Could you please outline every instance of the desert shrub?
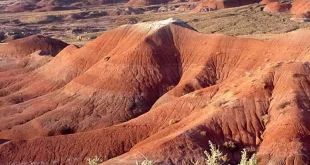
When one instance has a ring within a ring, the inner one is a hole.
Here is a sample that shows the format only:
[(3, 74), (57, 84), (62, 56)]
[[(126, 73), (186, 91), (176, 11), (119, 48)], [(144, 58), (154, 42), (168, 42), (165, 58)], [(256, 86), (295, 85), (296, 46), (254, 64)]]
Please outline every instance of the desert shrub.
[(249, 160), (247, 157), (247, 152), (245, 148), (242, 152), (241, 150), (242, 156), (240, 162), (240, 164), (238, 165), (258, 165), (257, 158), (256, 160), (256, 156), (254, 153)]
[(90, 165), (98, 165), (104, 161), (100, 158), (101, 157), (96, 156), (92, 158), (87, 158), (87, 164)]
[(215, 108), (216, 107), (220, 107), (229, 102), (228, 100), (220, 100), (214, 103)]
[[(205, 161), (206, 165), (223, 165), (228, 163), (229, 161), (227, 154), (224, 155), (219, 149), (219, 147), (214, 144), (210, 141), (209, 140), (210, 151), (204, 151), (205, 157), (206, 155)], [(255, 154), (251, 154), (253, 155), (248, 159), (248, 153), (250, 154), (255, 150), (248, 151), (248, 149), (246, 148), (241, 151), (242, 154), (240, 162), (238, 165), (258, 165), (258, 162)], [(136, 165), (154, 165), (154, 161), (150, 160), (147, 159), (144, 155), (140, 153), (145, 159), (140, 164), (137, 160), (136, 163)], [(227, 142), (222, 145), (228, 146), (232, 148), (235, 148), (232, 146), (235, 146), (234, 142), (230, 141)], [(195, 162), (191, 160), (192, 165), (198, 165), (198, 161)], [(96, 164), (90, 164), (88, 160), (88, 165), (98, 165)]]
[(204, 94), (204, 92), (202, 91), (196, 91), (195, 94), (195, 96), (203, 96)]
[(170, 119), (168, 125), (169, 123), (169, 126), (174, 124), (178, 122), (178, 120), (172, 119)]
[(251, 146), (244, 148), (246, 152), (250, 154), (254, 154), (256, 152), (256, 148), (252, 146)]
[(274, 64), (273, 63), (272, 68), (277, 68), (282, 66), (283, 64), (283, 62), (279, 62)]
[(112, 57), (107, 56), (105, 57), (104, 58), (105, 61), (110, 61), (108, 60)]
[(205, 136), (207, 135), (207, 132), (205, 131), (200, 131), (200, 135)]
[(182, 95), (185, 95), (191, 92), (195, 91), (195, 89), (193, 85), (191, 84), (185, 84), (184, 88), (183, 89)]
[(191, 165), (199, 165), (199, 163), (200, 162), (196, 161), (191, 160)]
[(267, 114), (263, 116), (262, 115), (262, 120), (265, 126), (267, 125), (267, 124), (270, 120), (270, 118), (268, 114)]
[(245, 74), (245, 76), (250, 77), (254, 76), (253, 75), (253, 73), (246, 71)]
[(137, 160), (136, 163), (136, 165), (153, 165), (154, 163), (155, 162), (151, 160), (147, 160), (149, 159), (141, 153), (139, 152), (144, 158), (144, 159), (140, 164)]
[(282, 103), (277, 107), (277, 110), (283, 109), (287, 107), (289, 104), (290, 106), (290, 102), (288, 101), (286, 101)]
[[(207, 158), (205, 160), (206, 165), (221, 165), (226, 164), (229, 160), (226, 153), (226, 155), (225, 155), (220, 151), (218, 147), (210, 141), (209, 140), (210, 152), (210, 153), (206, 151), (204, 152)], [(242, 155), (239, 165), (258, 165), (258, 164), (255, 153), (254, 155), (253, 153), (250, 159), (247, 158), (248, 151), (246, 150), (248, 149), (243, 149), (243, 151), (241, 151)], [(232, 143), (227, 142), (227, 145), (229, 146), (231, 145), (232, 147)]]
[(305, 74), (295, 73), (291, 75), (293, 76), (291, 77), (295, 78), (306, 77), (308, 75)]
[(227, 160), (227, 155), (225, 155), (218, 149), (220, 148), (215, 146), (217, 145), (213, 144), (210, 140), (209, 143), (210, 149), (210, 153), (206, 151), (204, 152), (207, 158), (205, 160), (207, 165), (220, 165), (224, 164)]
[(172, 90), (175, 86), (172, 85), (172, 86), (167, 87), (167, 91), (168, 91)]
[(223, 143), (223, 146), (228, 149), (232, 151), (236, 149), (237, 147), (233, 141), (227, 141)]
[(225, 89), (223, 92), (224, 94), (230, 91), (228, 90), (230, 89)]
[(145, 159), (146, 160), (144, 160), (139, 164), (140, 163), (136, 162), (136, 165), (152, 165), (155, 163), (153, 161)]

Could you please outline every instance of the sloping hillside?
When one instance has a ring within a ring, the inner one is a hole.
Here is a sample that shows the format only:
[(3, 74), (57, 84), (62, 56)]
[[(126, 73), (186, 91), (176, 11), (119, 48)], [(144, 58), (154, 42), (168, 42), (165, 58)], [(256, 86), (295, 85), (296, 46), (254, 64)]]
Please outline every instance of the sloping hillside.
[[(142, 23), (134, 25), (125, 25), (105, 33), (100, 37), (81, 48), (68, 46), (48, 62), (25, 72), (29, 65), (16, 69), (12, 69), (0, 72), (0, 95), (0, 139), (5, 142), (0, 145), (0, 163), (9, 163), (84, 164), (87, 157), (98, 156), (105, 160), (104, 164), (133, 164), (138, 160), (144, 159), (140, 153), (163, 164), (190, 164), (192, 160), (202, 162), (204, 158), (203, 151), (208, 149), (208, 140), (220, 145), (227, 141), (233, 141), (239, 149), (233, 151), (223, 148), (229, 157), (229, 163), (236, 164), (240, 157), (240, 149), (247, 148), (256, 153), (261, 164), (308, 164), (309, 150), (309, 88), (310, 30), (301, 30), (281, 35), (276, 38), (264, 41), (246, 38), (241, 38), (218, 34), (201, 34), (180, 20), (169, 19), (162, 21)], [(30, 57), (8, 58), (2, 60), (18, 60)]]

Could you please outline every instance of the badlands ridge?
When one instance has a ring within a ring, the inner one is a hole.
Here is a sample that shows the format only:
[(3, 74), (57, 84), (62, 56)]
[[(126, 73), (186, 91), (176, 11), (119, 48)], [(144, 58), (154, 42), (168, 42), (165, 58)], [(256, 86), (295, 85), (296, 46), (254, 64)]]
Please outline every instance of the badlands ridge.
[(142, 23), (133, 25), (124, 25), (104, 33), (99, 37), (80, 48), (52, 39), (41, 36), (34, 36), (14, 41), (0, 46), (0, 164), (85, 164), (85, 159), (96, 155), (104, 159), (103, 165), (120, 164), (131, 164), (144, 159), (140, 153), (161, 164), (189, 164), (193, 161), (204, 162), (203, 151), (209, 149), (208, 140), (220, 145), (232, 140), (238, 148), (233, 151), (220, 147), (228, 155), (230, 164), (236, 164), (240, 158), (240, 152), (244, 147), (256, 153), (260, 164), (308, 164), (310, 156), (310, 76), (310, 29), (298, 30), (264, 41), (255, 39), (234, 37), (221, 34), (201, 34), (180, 20), (170, 19), (163, 21)]

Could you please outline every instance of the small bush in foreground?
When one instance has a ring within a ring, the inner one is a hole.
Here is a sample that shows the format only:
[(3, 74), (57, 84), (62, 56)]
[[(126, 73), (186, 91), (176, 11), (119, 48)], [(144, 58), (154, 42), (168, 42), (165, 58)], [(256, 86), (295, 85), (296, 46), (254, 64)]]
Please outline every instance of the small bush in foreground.
[(146, 156), (145, 157), (142, 153), (138, 152), (144, 157), (145, 161), (144, 159), (140, 164), (136, 161), (136, 165), (153, 165), (154, 163), (154, 161), (150, 160), (148, 160)]
[(136, 165), (153, 165), (154, 162), (150, 160), (147, 160), (147, 159), (143, 161), (139, 164), (140, 163), (136, 162)]
[(100, 158), (101, 157), (96, 156), (92, 158), (87, 158), (87, 164), (90, 165), (98, 165), (104, 161)]
[[(207, 151), (204, 152), (207, 158), (205, 160), (206, 165), (222, 165), (229, 161), (228, 160), (227, 155), (225, 155), (220, 151), (218, 147), (210, 141), (209, 140), (210, 152), (210, 153)], [(239, 165), (258, 165), (258, 163), (256, 159), (256, 155), (254, 153), (250, 159), (247, 158), (247, 150), (245, 149), (244, 148), (242, 152), (241, 150), (242, 156)], [(229, 146), (231, 147), (231, 145), (226, 145)]]
[(218, 147), (210, 141), (209, 140), (210, 152), (210, 153), (206, 151), (204, 152), (207, 158), (205, 160), (207, 165), (223, 165), (227, 160), (227, 156), (225, 155), (220, 151)]
[(256, 155), (254, 153), (250, 159), (247, 159), (247, 151), (244, 149), (245, 150), (241, 151), (242, 155), (241, 160), (239, 165), (257, 165), (258, 163), (256, 159)]

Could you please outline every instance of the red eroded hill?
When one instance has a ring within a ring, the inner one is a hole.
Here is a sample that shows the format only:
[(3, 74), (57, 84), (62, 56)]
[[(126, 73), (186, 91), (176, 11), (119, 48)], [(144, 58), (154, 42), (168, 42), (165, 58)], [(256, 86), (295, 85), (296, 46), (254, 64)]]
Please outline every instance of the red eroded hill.
[(13, 163), (20, 164), (42, 163), (49, 164), (84, 164), (87, 157), (99, 156), (106, 162), (102, 164), (135, 164), (136, 160), (144, 159), (140, 153), (151, 159), (163, 164), (189, 164), (193, 161), (204, 162), (203, 151), (209, 149), (208, 140), (220, 145), (227, 141), (233, 141), (237, 147), (236, 151), (220, 147), (228, 155), (230, 164), (236, 164), (240, 158), (240, 151), (245, 147), (256, 153), (260, 164), (307, 164), (310, 153), (309, 140), (309, 112), (310, 66), (308, 62), (310, 58), (310, 30), (303, 30), (281, 35), (277, 38), (263, 41), (253, 39), (233, 37), (219, 34), (201, 34), (180, 20), (169, 19), (163, 21), (126, 25), (107, 32), (98, 38), (79, 49), (69, 45), (49, 62), (31, 71), (12, 74), (6, 70), (0, 80), (0, 140), (0, 163), (5, 164)]
[(291, 4), (285, 4), (278, 2), (271, 2), (269, 3), (265, 6), (263, 11), (271, 13), (284, 12), (289, 12), (292, 6)]
[(293, 14), (297, 14), (304, 13), (308, 12), (310, 9), (310, 1), (308, 0), (295, 0), (294, 2), (293, 0), (291, 11)]
[(264, 11), (272, 13), (283, 12), (288, 12), (292, 14), (293, 14), (292, 20), (294, 20), (302, 22), (306, 22), (310, 21), (310, 1), (308, 0), (296, 0), (292, 1), (285, 2), (277, 1), (263, 1), (260, 3), (267, 4), (264, 9)]
[(203, 12), (213, 10), (221, 9), (225, 8), (236, 7), (251, 4), (259, 2), (256, 0), (205, 0), (201, 2), (200, 2), (193, 11), (198, 12)]
[(296, 0), (292, 3), (292, 7), (290, 12), (294, 15), (292, 19), (294, 20), (298, 20), (304, 22), (309, 22), (310, 20), (310, 1), (308, 0)]
[(39, 35), (35, 35), (28, 37), (20, 39), (19, 39), (0, 45), (0, 57), (21, 57), (26, 56), (36, 51), (40, 50), (42, 55), (49, 55), (54, 56), (59, 53), (62, 49), (69, 45), (59, 40), (54, 39), (46, 37)]

